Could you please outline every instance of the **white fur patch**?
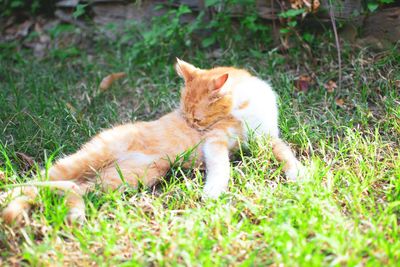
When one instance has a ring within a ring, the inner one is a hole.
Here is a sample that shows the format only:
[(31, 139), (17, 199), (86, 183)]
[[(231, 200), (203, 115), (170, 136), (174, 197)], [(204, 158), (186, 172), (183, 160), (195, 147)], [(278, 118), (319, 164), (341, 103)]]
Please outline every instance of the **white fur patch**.
[(206, 183), (204, 189), (204, 197), (209, 198), (216, 198), (222, 193), (227, 190), (227, 188), (230, 176), (229, 153), (227, 148), (221, 148), (219, 145), (215, 146), (212, 140), (207, 140), (203, 147), (203, 151), (205, 159), (207, 173), (206, 178)]
[(296, 161), (292, 168), (289, 169), (285, 171), (286, 177), (287, 175), (288, 180), (292, 181), (296, 181), (301, 180), (307, 178), (310, 174), (306, 167), (304, 167), (297, 159)]
[[(270, 85), (266, 82), (255, 77), (250, 77), (233, 87), (233, 97), (234, 107), (232, 113), (233, 116), (244, 123), (250, 130), (254, 131), (256, 135), (269, 135), (273, 137), (279, 137), (278, 120), (278, 109), (276, 100), (276, 96)], [(244, 108), (240, 108), (243, 103), (248, 102), (248, 105)], [(248, 129), (244, 128), (246, 138), (248, 134)]]
[(121, 153), (118, 157), (118, 161), (131, 161), (138, 165), (148, 165), (152, 163), (159, 158), (159, 156), (150, 154), (150, 155), (138, 152), (127, 152), (125, 153)]
[(229, 127), (228, 130), (228, 137), (229, 137), (228, 141), (228, 145), (229, 149), (233, 148), (237, 144), (239, 135), (241, 133), (238, 133), (236, 128), (232, 127)]

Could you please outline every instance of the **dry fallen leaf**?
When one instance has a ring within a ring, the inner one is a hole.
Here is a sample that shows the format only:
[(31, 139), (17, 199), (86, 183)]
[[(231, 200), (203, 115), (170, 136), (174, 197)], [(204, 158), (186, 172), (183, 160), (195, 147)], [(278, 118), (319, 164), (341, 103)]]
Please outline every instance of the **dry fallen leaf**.
[(320, 1), (318, 0), (303, 0), (303, 2), (309, 11), (316, 12), (320, 6)]
[(399, 88), (400, 88), (400, 80), (396, 80), (395, 83), (396, 87)]
[(343, 107), (345, 102), (344, 99), (340, 98), (337, 98), (335, 101), (335, 102), (338, 106)]
[(0, 181), (4, 181), (5, 179), (5, 174), (1, 169), (0, 171)]
[(325, 84), (324, 83), (324, 88), (330, 93), (335, 92), (333, 91), (337, 88), (337, 84), (334, 81), (330, 80)]
[(24, 37), (28, 35), (31, 27), (33, 24), (33, 22), (29, 20), (28, 20), (24, 22), (18, 26), (18, 30), (16, 34), (16, 35), (20, 37)]
[(110, 88), (113, 82), (117, 80), (126, 76), (126, 73), (124, 72), (120, 72), (118, 73), (114, 73), (109, 75), (104, 78), (103, 79), (100, 84), (100, 90), (103, 91), (104, 91)]
[(305, 7), (307, 12), (315, 12), (319, 9), (320, 5), (320, 1), (318, 0), (290, 0), (292, 10), (293, 9), (300, 9), (304, 7)]
[(295, 86), (297, 90), (303, 92), (307, 92), (309, 88), (312, 81), (312, 78), (308, 75), (302, 75), (297, 79), (295, 81)]
[(299, 9), (303, 7), (303, 1), (301, 0), (290, 0), (292, 10), (293, 9)]
[(66, 105), (69, 111), (73, 113), (76, 113), (77, 110), (76, 109), (71, 103), (67, 102)]
[(21, 152), (17, 152), (15, 153), (21, 161), (23, 165), (22, 167), (24, 170), (28, 170), (32, 168), (34, 166), (35, 162), (33, 158)]

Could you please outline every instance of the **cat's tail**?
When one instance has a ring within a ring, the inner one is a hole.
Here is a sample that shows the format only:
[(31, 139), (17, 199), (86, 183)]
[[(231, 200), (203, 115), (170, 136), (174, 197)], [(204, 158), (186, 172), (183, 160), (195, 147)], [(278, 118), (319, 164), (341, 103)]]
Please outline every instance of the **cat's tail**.
[(68, 216), (69, 221), (81, 220), (84, 219), (85, 211), (85, 206), (82, 197), (86, 189), (72, 181), (46, 181), (44, 182), (34, 181), (30, 183), (15, 185), (14, 188), (0, 195), (0, 203), (4, 204), (6, 201), (11, 200), (3, 211), (2, 213), (2, 217), (5, 223), (12, 224), (13, 222), (20, 223), (24, 217), (24, 215), (28, 213), (39, 192), (39, 187), (49, 187), (50, 189), (62, 191), (66, 193), (66, 204), (70, 209)]
[(296, 157), (291, 149), (282, 139), (276, 137), (271, 139), (272, 149), (273, 153), (277, 160), (283, 164), (283, 170), (285, 173), (287, 178), (293, 181), (295, 181), (301, 178), (305, 178), (306, 173), (306, 169)]

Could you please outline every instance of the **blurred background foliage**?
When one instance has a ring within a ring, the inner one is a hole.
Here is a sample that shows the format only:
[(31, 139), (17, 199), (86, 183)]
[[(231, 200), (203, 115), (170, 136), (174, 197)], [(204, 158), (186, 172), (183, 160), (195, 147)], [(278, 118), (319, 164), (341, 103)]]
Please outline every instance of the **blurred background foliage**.
[[(300, 50), (312, 58), (313, 47), (321, 41), (318, 36), (331, 41), (338, 46), (340, 39), (362, 47), (369, 46), (377, 50), (390, 49), (400, 38), (400, 6), (393, 0), (215, 0), (138, 1), (104, 0), (81, 1), (77, 0), (33, 0), (29, 1), (15, 0), (0, 0), (0, 18), (0, 49), (8, 51), (18, 51), (28, 48), (40, 59), (50, 55), (55, 55), (63, 59), (75, 55), (81, 51), (93, 52), (93, 42), (99, 44), (99, 40), (120, 48), (127, 48), (132, 60), (148, 65), (174, 57), (179, 50), (189, 53), (197, 48), (214, 50), (219, 49), (225, 50), (231, 48), (248, 50), (255, 56), (259, 56), (266, 51), (274, 49), (281, 51)], [(1, 53), (1, 58), (11, 54)], [(157, 57), (148, 57), (155, 53)], [(335, 38), (327, 39), (328, 35)]]

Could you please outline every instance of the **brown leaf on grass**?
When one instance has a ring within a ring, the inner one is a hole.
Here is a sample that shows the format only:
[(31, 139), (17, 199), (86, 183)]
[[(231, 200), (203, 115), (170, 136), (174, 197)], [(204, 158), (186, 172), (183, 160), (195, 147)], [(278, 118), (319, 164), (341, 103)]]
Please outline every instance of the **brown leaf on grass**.
[(39, 23), (35, 23), (34, 28), (35, 32), (37, 33), (39, 37), (39, 41), (42, 43), (49, 43), (51, 40), (49, 36), (44, 32), (43, 28)]
[(330, 93), (335, 92), (333, 91), (337, 88), (337, 84), (334, 81), (330, 80), (325, 84), (324, 83), (324, 88)]
[(400, 89), (400, 80), (396, 80), (395, 83), (396, 87)]
[(33, 24), (33, 21), (29, 20), (27, 20), (22, 23), (16, 26), (17, 27), (12, 27), (6, 30), (6, 33), (14, 35), (15, 38), (25, 37), (28, 35)]
[(31, 45), (34, 51), (34, 55), (39, 58), (43, 58), (47, 53), (49, 48), (51, 39), (50, 38), (48, 35), (46, 35), (42, 27), (39, 23), (35, 23), (34, 28), (34, 29), (38, 36), (39, 37), (38, 40), (32, 42)]
[(290, 0), (291, 8), (294, 9), (299, 9), (303, 7), (303, 0)]
[(303, 0), (304, 5), (306, 6), (308, 10), (312, 12), (316, 12), (319, 9), (320, 5), (320, 1), (318, 0)]
[(295, 81), (295, 86), (297, 90), (303, 92), (307, 92), (312, 82), (312, 78), (308, 75), (300, 75)]
[(124, 72), (120, 72), (118, 73), (114, 73), (109, 75), (104, 78), (103, 79), (100, 84), (100, 90), (103, 91), (104, 91), (110, 88), (113, 82), (126, 76), (126, 73)]
[(32, 168), (34, 166), (35, 162), (33, 158), (21, 152), (16, 152), (17, 157), (21, 160), (22, 164), (23, 164), (22, 167), (24, 170), (28, 170)]
[(320, 1), (318, 0), (290, 0), (291, 8), (294, 9), (300, 9), (304, 7), (305, 8), (307, 12), (315, 12), (319, 9), (320, 5)]
[(1, 169), (0, 171), (0, 181), (4, 181), (5, 179), (5, 174)]
[(338, 105), (340, 107), (344, 107), (345, 102), (344, 99), (340, 98), (337, 98), (335, 101), (336, 105)]
[(66, 105), (66, 106), (70, 112), (75, 113), (76, 113), (77, 110), (76, 109), (71, 103), (67, 102)]

